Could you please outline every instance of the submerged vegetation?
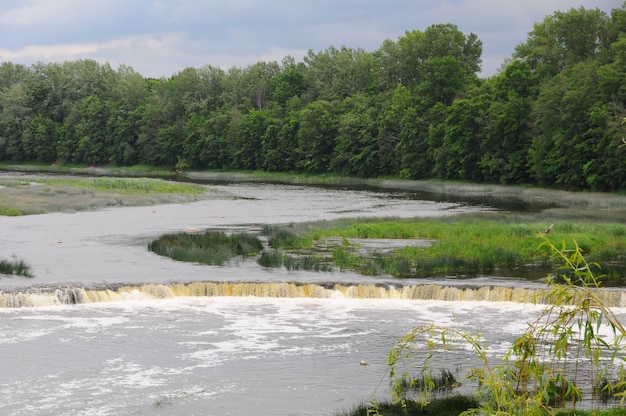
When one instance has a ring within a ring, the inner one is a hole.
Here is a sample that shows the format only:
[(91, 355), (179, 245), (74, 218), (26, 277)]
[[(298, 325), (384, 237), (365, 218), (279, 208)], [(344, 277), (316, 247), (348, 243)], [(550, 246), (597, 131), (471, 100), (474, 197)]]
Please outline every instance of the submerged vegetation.
[(33, 277), (31, 266), (23, 260), (13, 257), (12, 260), (0, 259), (0, 274), (7, 275), (16, 275), (26, 277)]
[(229, 235), (219, 231), (208, 231), (201, 233), (179, 233), (163, 235), (149, 244), (148, 248), (157, 254), (169, 257), (176, 260), (215, 265), (223, 265), (236, 256), (254, 256), (262, 250), (262, 243), (257, 237), (244, 233)]

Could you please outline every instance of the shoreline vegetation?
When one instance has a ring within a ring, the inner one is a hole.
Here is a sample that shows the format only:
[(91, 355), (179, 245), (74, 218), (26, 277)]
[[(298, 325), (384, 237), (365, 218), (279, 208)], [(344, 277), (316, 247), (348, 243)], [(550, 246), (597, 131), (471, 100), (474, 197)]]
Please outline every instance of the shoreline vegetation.
[(177, 203), (190, 202), (213, 197), (215, 193), (210, 192), (205, 186), (198, 184), (168, 181), (160, 178), (115, 176), (115, 171), (107, 176), (92, 176), (65, 174), (57, 174), (53, 168), (54, 175), (43, 175), (51, 171), (28, 173), (24, 175), (0, 177), (0, 216), (13, 216), (43, 214), (54, 212), (71, 212), (91, 210), (121, 206), (145, 206), (168, 203)]
[(583, 208), (591, 210), (602, 210), (601, 215), (585, 214), (586, 216), (593, 215), (592, 219), (607, 220), (611, 215), (614, 220), (626, 220), (626, 193), (614, 192), (571, 191), (522, 185), (505, 185), (444, 180), (415, 180), (391, 178), (361, 178), (331, 174), (307, 174), (291, 172), (241, 171), (174, 171), (155, 167), (140, 165), (128, 167), (104, 166), (89, 166), (0, 163), (0, 172), (23, 174), (26, 178), (43, 174), (69, 176), (140, 178), (148, 178), (188, 182), (198, 184), (216, 182), (255, 182), (278, 183), (295, 185), (369, 187), (385, 190), (398, 190), (423, 192), (429, 195), (461, 201), (487, 199), (510, 201), (534, 205), (549, 211), (556, 210), (573, 210), (577, 212)]

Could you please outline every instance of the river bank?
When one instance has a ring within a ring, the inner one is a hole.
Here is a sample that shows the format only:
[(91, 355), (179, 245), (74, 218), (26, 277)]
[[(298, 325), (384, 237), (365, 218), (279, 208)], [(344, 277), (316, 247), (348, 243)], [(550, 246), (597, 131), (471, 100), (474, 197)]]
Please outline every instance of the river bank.
[(45, 173), (50, 174), (130, 177), (149, 177), (201, 183), (262, 183), (380, 189), (385, 190), (400, 190), (421, 193), (428, 199), (441, 201), (495, 204), (503, 209), (515, 208), (533, 212), (544, 212), (546, 216), (556, 210), (562, 215), (572, 219), (626, 222), (626, 194), (616, 193), (577, 192), (526, 186), (465, 183), (458, 182), (429, 180), (425, 181), (382, 178), (367, 179), (329, 175), (307, 175), (287, 173), (203, 171), (174, 172), (163, 169), (143, 166), (131, 167), (79, 167), (55, 165), (38, 165), (6, 164), (0, 166), (0, 171), (29, 174)]

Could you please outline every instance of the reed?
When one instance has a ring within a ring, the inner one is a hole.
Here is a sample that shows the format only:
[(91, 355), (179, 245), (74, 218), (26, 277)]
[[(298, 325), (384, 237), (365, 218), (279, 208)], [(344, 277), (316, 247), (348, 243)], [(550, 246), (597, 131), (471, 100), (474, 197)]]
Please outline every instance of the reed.
[(326, 271), (333, 271), (333, 264), (326, 258), (322, 256), (306, 255), (308, 256), (295, 256), (287, 254), (283, 252), (273, 251), (263, 251), (258, 260), (259, 266), (271, 268), (284, 267), (288, 270)]
[(478, 407), (478, 403), (474, 397), (465, 395), (455, 395), (449, 397), (433, 399), (430, 403), (426, 404), (416, 401), (408, 400), (404, 403), (398, 403), (384, 402), (373, 404), (361, 404), (348, 411), (337, 412), (334, 416), (370, 416), (374, 415), (397, 416), (457, 416), (466, 411)]
[(26, 277), (30, 278), (33, 277), (31, 266), (24, 261), (15, 257), (10, 260), (4, 259), (0, 260), (0, 273), (6, 275), (14, 275)]
[(220, 231), (207, 231), (203, 233), (184, 233), (166, 234), (153, 241), (149, 244), (148, 249), (160, 255), (166, 256), (175, 260), (215, 265), (223, 265), (236, 256), (253, 256), (259, 253), (263, 248), (261, 241), (255, 236), (245, 233), (240, 233), (228, 235)]
[[(587, 223), (566, 222), (553, 224), (551, 229), (549, 223), (509, 221), (505, 218), (486, 219), (472, 216), (460, 216), (453, 219), (438, 220), (426, 219), (344, 220), (336, 222), (327, 222), (282, 228), (274, 226), (263, 230), (269, 233), (271, 246), (293, 254), (319, 249), (314, 242), (331, 237), (342, 237), (345, 243), (332, 250), (332, 261), (337, 267), (367, 275), (389, 274), (396, 277), (427, 277), (435, 275), (471, 275), (509, 270), (521, 267), (535, 267), (542, 270), (556, 267), (548, 251), (540, 249), (540, 238), (543, 230), (550, 229), (550, 233), (544, 236), (556, 245), (564, 241), (577, 241), (590, 262), (601, 264), (606, 284), (620, 285), (626, 275), (626, 265), (622, 257), (626, 250), (626, 225), (599, 222)], [(432, 244), (424, 247), (409, 246), (392, 250), (383, 254), (374, 252), (364, 253), (348, 241), (352, 238), (401, 239), (423, 239), (432, 240)]]
[(302, 226), (289, 225), (283, 226), (264, 225), (261, 232), (268, 237), (268, 242), (271, 247), (275, 249), (296, 249), (311, 248), (313, 241), (313, 237), (302, 231), (303, 230)]
[(414, 391), (423, 392), (421, 391), (440, 392), (444, 392), (449, 391), (461, 385), (456, 379), (453, 373), (446, 369), (442, 369), (439, 376), (423, 375), (422, 376), (413, 378), (405, 377), (401, 380), (402, 387), (406, 392)]

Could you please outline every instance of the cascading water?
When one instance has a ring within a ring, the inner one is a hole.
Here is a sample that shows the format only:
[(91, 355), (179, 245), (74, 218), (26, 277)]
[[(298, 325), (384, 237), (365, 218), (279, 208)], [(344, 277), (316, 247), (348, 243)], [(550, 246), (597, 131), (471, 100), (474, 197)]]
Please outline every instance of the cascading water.
[[(378, 299), (428, 300), (441, 301), (479, 301), (529, 303), (544, 304), (543, 288), (506, 287), (502, 286), (447, 286), (435, 284), (391, 285), (379, 285), (329, 283), (325, 284), (278, 282), (194, 282), (185, 284), (150, 284), (139, 286), (121, 286), (102, 289), (89, 289), (73, 287), (62, 287), (51, 290), (43, 289), (13, 292), (0, 292), (0, 307), (12, 308), (63, 305), (130, 300), (155, 299), (166, 299), (178, 297), (228, 297), (316, 298)], [(607, 307), (626, 307), (626, 292), (619, 289), (598, 289), (595, 294)]]

